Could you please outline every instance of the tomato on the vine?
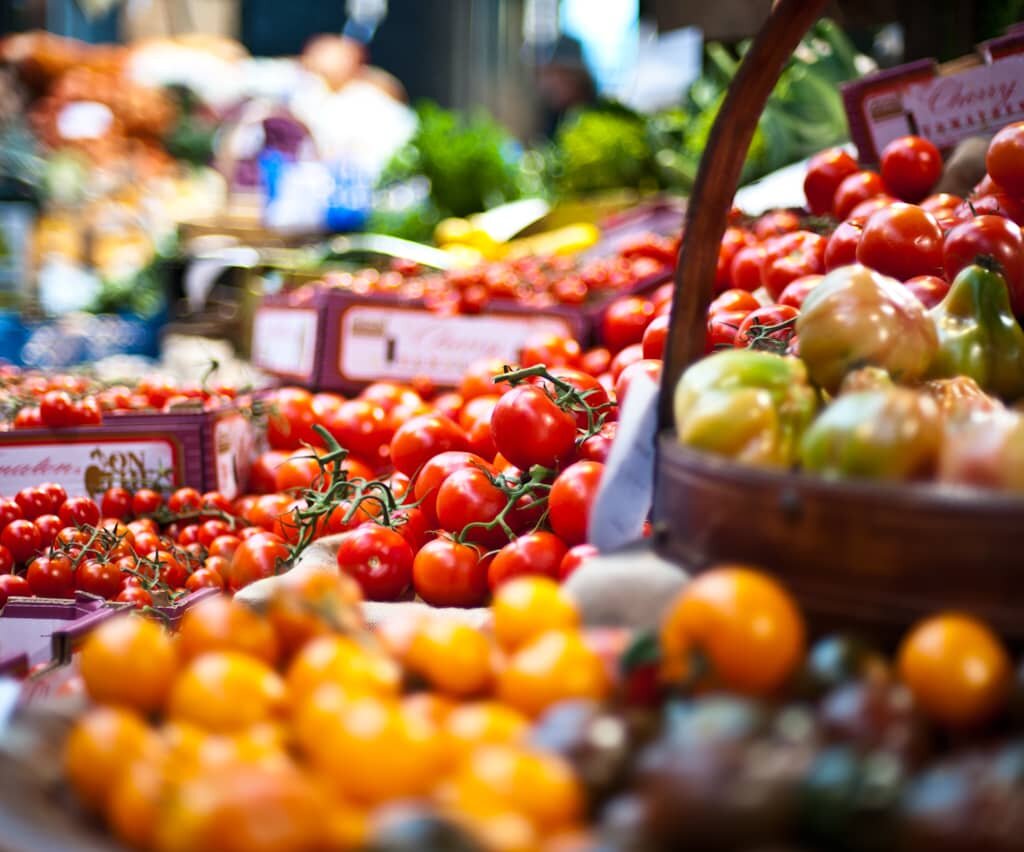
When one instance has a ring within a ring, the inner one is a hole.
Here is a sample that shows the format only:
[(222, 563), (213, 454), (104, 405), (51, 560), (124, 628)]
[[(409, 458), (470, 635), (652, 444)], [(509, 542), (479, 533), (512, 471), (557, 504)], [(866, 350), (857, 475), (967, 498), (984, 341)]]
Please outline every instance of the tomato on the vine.
[(833, 210), (835, 194), (840, 184), (845, 178), (859, 170), (857, 162), (850, 154), (841, 148), (831, 148), (816, 154), (809, 162), (803, 186), (809, 209), (815, 215), (829, 215)]
[(778, 300), (778, 304), (795, 308), (799, 310), (810, 291), (822, 281), (824, 276), (820, 275), (808, 275), (790, 282), (782, 292)]
[(38, 516), (33, 522), (39, 532), (40, 540), (40, 549), (44, 550), (50, 547), (55, 540), (59, 532), (63, 527), (63, 523), (57, 515), (49, 514)]
[(19, 597), (30, 597), (34, 592), (34, 590), (25, 577), (20, 575), (16, 575), (11, 573), (0, 573), (0, 589), (6, 594), (7, 598), (18, 596)]
[(590, 559), (599, 555), (599, 550), (592, 544), (579, 544), (569, 549), (560, 563), (557, 578), (560, 582), (564, 582)]
[(564, 410), (542, 389), (531, 385), (519, 385), (504, 395), (495, 407), (492, 417), (491, 426), (496, 447), (502, 455), (523, 471), (536, 464), (552, 468), (569, 458), (574, 449), (577, 430), (574, 414)]
[(353, 530), (342, 534), (338, 541), (337, 563), (340, 571), (356, 580), (368, 600), (395, 601), (403, 597), (411, 587), (414, 553), (407, 540), (397, 532), (372, 522), (365, 523)]
[(896, 203), (871, 215), (865, 225), (855, 253), (859, 263), (902, 281), (921, 275), (933, 275), (941, 273), (943, 265), (943, 234), (938, 222), (931, 214), (916, 205)]
[(452, 451), (469, 451), (469, 441), (465, 431), (449, 418), (439, 414), (428, 414), (412, 418), (398, 428), (392, 438), (390, 448), (390, 458), (396, 470), (411, 477), (430, 460), (442, 453)]
[(469, 607), (480, 606), (486, 601), (488, 592), (487, 565), (478, 548), (473, 545), (461, 543), (449, 538), (439, 538), (425, 544), (415, 556), (413, 567), (413, 582), (417, 593), (426, 603), (440, 607)]
[(539, 575), (554, 578), (558, 577), (560, 565), (567, 552), (566, 544), (556, 535), (543, 531), (537, 531), (517, 538), (504, 545), (491, 562), (488, 571), (488, 581), (492, 591), (511, 579), (527, 575)]
[(224, 578), (230, 591), (235, 591), (259, 579), (271, 576), (279, 571), (281, 565), (290, 555), (289, 548), (281, 538), (271, 533), (261, 533), (244, 539), (232, 557), (228, 575)]
[(777, 299), (785, 287), (792, 281), (805, 276), (824, 272), (824, 258), (827, 241), (823, 236), (809, 231), (796, 231), (772, 240), (766, 247), (766, 254), (762, 268), (762, 284), (772, 299)]
[(777, 342), (782, 345), (768, 344), (774, 351), (785, 346), (795, 333), (795, 319), (799, 314), (799, 310), (788, 305), (777, 304), (759, 309), (748, 314), (740, 325), (734, 344), (736, 348), (749, 348), (758, 340), (769, 340)]
[(71, 560), (66, 556), (59, 554), (38, 557), (31, 562), (25, 575), (25, 579), (33, 594), (41, 597), (64, 598), (72, 598), (74, 594), (74, 571)]
[(75, 497), (67, 500), (59, 509), (59, 517), (66, 526), (97, 526), (100, 520), (100, 509), (91, 499), (84, 497)]
[(117, 596), (122, 588), (122, 580), (121, 573), (117, 566), (109, 562), (94, 559), (84, 561), (78, 565), (74, 573), (74, 583), (76, 589), (110, 600)]
[(1020, 227), (1010, 220), (1000, 216), (987, 215), (977, 217), (954, 226), (946, 235), (943, 250), (946, 278), (952, 281), (963, 268), (981, 260), (991, 263), (1001, 272), (1007, 282), (1014, 311), (1018, 315), (1024, 314), (1024, 238)]
[(550, 522), (555, 533), (571, 547), (586, 541), (590, 510), (596, 495), (604, 469), (601, 463), (582, 461), (569, 466), (555, 479), (549, 495)]
[[(435, 507), (436, 516), (442, 529), (455, 533), (465, 532), (466, 539), (475, 543), (488, 546), (498, 546), (508, 538), (496, 520), (508, 503), (507, 495), (492, 482), (489, 474), (480, 468), (468, 467), (453, 472), (444, 479), (437, 492)], [(493, 526), (475, 526), (465, 530), (471, 524), (493, 524)]]
[(627, 296), (616, 300), (609, 305), (602, 319), (602, 340), (611, 351), (616, 352), (627, 346), (640, 343), (647, 325), (653, 318), (655, 310), (653, 302), (645, 298), (637, 296)]
[(118, 487), (111, 487), (102, 495), (100, 503), (101, 513), (104, 517), (122, 519), (131, 514), (132, 504), (132, 494), (126, 489)]
[(132, 513), (137, 516), (155, 513), (163, 503), (163, 498), (161, 494), (153, 489), (144, 488), (136, 491), (132, 498)]
[(739, 311), (724, 311), (709, 316), (707, 326), (707, 334), (706, 351), (710, 353), (721, 348), (734, 346), (737, 333), (742, 322), (750, 312), (745, 310)]
[(0, 534), (0, 543), (9, 550), (17, 563), (25, 563), (40, 550), (40, 534), (38, 529), (32, 521), (26, 520), (15, 520), (6, 526)]
[(730, 279), (733, 288), (753, 292), (761, 286), (762, 271), (767, 251), (762, 243), (742, 247), (736, 254), (732, 263)]
[(906, 136), (894, 140), (886, 145), (882, 152), (880, 162), (881, 177), (887, 187), (903, 201), (916, 202), (926, 197), (941, 175), (943, 164), (941, 155), (937, 147), (930, 141), (917, 136)]

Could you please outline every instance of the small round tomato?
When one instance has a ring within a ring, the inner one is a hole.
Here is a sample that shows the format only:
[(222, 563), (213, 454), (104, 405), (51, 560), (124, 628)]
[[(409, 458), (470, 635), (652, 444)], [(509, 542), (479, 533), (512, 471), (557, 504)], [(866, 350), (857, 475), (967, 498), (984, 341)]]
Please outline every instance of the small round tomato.
[(443, 695), (464, 698), (483, 693), (491, 686), (493, 650), (492, 643), (484, 633), (471, 626), (452, 619), (427, 617), (416, 627), (404, 657), (405, 665)]
[(808, 275), (792, 281), (782, 292), (778, 301), (780, 305), (792, 307), (798, 310), (802, 308), (803, 303), (810, 291), (822, 281), (824, 276), (820, 275)]
[[(610, 375), (613, 381), (617, 380), (625, 368), (634, 363), (643, 359), (643, 349), (642, 344), (635, 344), (625, 348), (615, 355), (610, 364)], [(598, 380), (600, 383), (600, 376)]]
[(787, 305), (775, 305), (756, 310), (746, 316), (740, 326), (736, 336), (734, 345), (738, 348), (766, 348), (773, 352), (784, 348), (795, 334), (795, 321), (800, 311)]
[(708, 317), (706, 350), (708, 353), (723, 348), (730, 348), (734, 346), (739, 327), (750, 312), (744, 311), (721, 312)]
[(122, 589), (122, 581), (121, 572), (115, 564), (98, 560), (86, 560), (78, 565), (74, 573), (74, 583), (77, 590), (89, 593), (109, 600), (115, 597)]
[(14, 569), (15, 565), (15, 561), (11, 551), (6, 547), (0, 544), (0, 575), (10, 574)]
[(271, 624), (247, 605), (224, 595), (215, 595), (201, 601), (184, 613), (178, 631), (178, 650), (183, 659), (190, 660), (210, 651), (235, 651), (247, 654), (270, 665), (276, 665), (280, 655), (279, 644)]
[(455, 471), (466, 468), (477, 468), (493, 472), (492, 466), (481, 457), (467, 451), (446, 451), (431, 457), (423, 466), (415, 478), (413, 488), (413, 496), (420, 509), (431, 523), (436, 521), (436, 503), (438, 491), (445, 479)]
[(862, 202), (853, 208), (850, 212), (847, 218), (851, 220), (862, 221), (866, 222), (870, 216), (879, 211), (887, 208), (895, 204), (899, 203), (897, 199), (888, 195), (877, 195)]
[[(453, 472), (445, 478), (438, 490), (435, 503), (435, 513), (440, 527), (449, 532), (463, 534), (466, 540), (490, 547), (498, 547), (509, 538), (501, 526), (495, 522), (508, 503), (508, 496), (492, 482), (489, 474), (480, 468), (468, 467)], [(479, 525), (492, 524), (492, 526), (475, 526)]]
[(42, 420), (40, 409), (38, 406), (25, 406), (20, 408), (14, 418), (13, 426), (16, 430), (41, 428), (45, 425)]
[(762, 271), (767, 251), (762, 243), (743, 247), (737, 252), (732, 264), (730, 279), (733, 288), (751, 292), (761, 287)]
[(1010, 220), (1000, 216), (987, 215), (974, 218), (956, 225), (946, 234), (943, 250), (946, 278), (952, 281), (963, 268), (982, 259), (992, 263), (1001, 271), (1007, 283), (1014, 311), (1018, 315), (1024, 314), (1024, 238), (1020, 227)]
[(297, 492), (318, 486), (321, 491), (324, 483), (320, 465), (317, 459), (309, 449), (300, 449), (295, 451), (277, 467), (275, 474), (275, 490), (279, 492)]
[(962, 197), (946, 193), (939, 193), (928, 197), (919, 203), (923, 209), (932, 214), (941, 225), (946, 221), (956, 217), (956, 211), (963, 202)]
[(20, 490), (14, 498), (22, 512), (23, 517), (28, 520), (33, 521), (41, 515), (55, 511), (51, 504), (51, 500), (48, 494), (39, 488), (32, 487)]
[(800, 217), (793, 210), (773, 210), (760, 216), (754, 224), (754, 234), (757, 239), (762, 241), (799, 230), (801, 226)]
[(174, 491), (168, 499), (168, 507), (171, 512), (176, 514), (197, 512), (202, 506), (202, 496), (199, 491), (194, 488), (188, 487), (183, 487)]
[(64, 391), (52, 390), (45, 393), (40, 400), (39, 411), (42, 424), (49, 428), (62, 428), (75, 425), (74, 404), (71, 395)]
[(469, 440), (464, 430), (449, 418), (438, 414), (428, 414), (412, 418), (399, 427), (392, 438), (390, 449), (391, 460), (396, 470), (411, 477), (432, 458), (442, 453), (452, 451), (469, 451)]
[(229, 532), (218, 535), (211, 540), (207, 546), (209, 556), (218, 556), (230, 559), (234, 554), (242, 541), (239, 537)]
[(135, 608), (140, 609), (154, 605), (151, 593), (140, 585), (130, 585), (122, 588), (114, 599), (116, 602), (132, 604)]
[(987, 171), (992, 180), (1008, 192), (1018, 197), (1024, 196), (1024, 122), (1015, 122), (1001, 129), (990, 142), (986, 158)]
[(504, 384), (495, 384), (493, 379), (502, 373), (505, 365), (501, 359), (489, 358), (473, 362), (464, 372), (457, 390), (460, 396), (467, 402), (477, 397), (502, 393), (508, 386)]
[(831, 148), (816, 154), (809, 162), (803, 185), (809, 209), (812, 213), (819, 216), (829, 214), (833, 211), (835, 194), (840, 184), (845, 178), (860, 170), (856, 160), (847, 152), (841, 148)]
[(152, 514), (157, 511), (163, 503), (163, 498), (161, 494), (155, 490), (143, 488), (136, 491), (132, 498), (132, 514), (136, 516)]
[(1008, 696), (1012, 677), (1012, 666), (1006, 649), (987, 626), (969, 617), (956, 614), (945, 614), (931, 618), (916, 626), (904, 640), (898, 652), (899, 673), (918, 703), (928, 715), (942, 723), (955, 727), (973, 726), (988, 720), (1002, 708)]
[(101, 513), (103, 517), (121, 519), (127, 518), (131, 514), (132, 500), (132, 494), (126, 489), (118, 487), (111, 487), (103, 494), (100, 504)]
[(341, 446), (355, 455), (372, 461), (380, 458), (382, 448), (390, 443), (394, 431), (387, 413), (383, 407), (371, 401), (363, 399), (345, 401), (335, 411), (328, 413), (323, 424)]
[(720, 244), (715, 279), (715, 292), (721, 292), (729, 289), (734, 286), (731, 280), (731, 270), (734, 259), (739, 250), (752, 242), (752, 236), (741, 228), (727, 227)]
[(558, 579), (563, 582), (575, 573), (586, 561), (600, 554), (596, 546), (589, 544), (581, 544), (573, 547), (567, 551), (560, 564), (558, 572)]
[(855, 207), (862, 202), (879, 195), (885, 194), (888, 190), (879, 174), (871, 171), (859, 171), (846, 176), (839, 185), (836, 191), (833, 204), (833, 213), (836, 219), (841, 221), (847, 218)]
[(8, 599), (15, 596), (22, 597), (28, 597), (33, 595), (34, 591), (25, 577), (9, 573), (0, 573), (0, 588), (5, 594)]
[(575, 463), (567, 468), (556, 478), (549, 495), (550, 522), (553, 530), (562, 540), (570, 546), (582, 543), (586, 540), (590, 509), (596, 496), (604, 469), (602, 464), (584, 461)]
[(197, 526), (197, 541), (205, 548), (209, 549), (215, 539), (221, 536), (230, 535), (232, 529), (227, 522), (219, 519), (214, 519), (205, 521)]
[(559, 567), (567, 551), (566, 544), (557, 536), (549, 532), (537, 531), (517, 538), (507, 543), (495, 556), (488, 569), (488, 581), (492, 591), (516, 577), (530, 575), (538, 575), (554, 578), (558, 576)]
[(441, 607), (472, 607), (484, 605), (488, 596), (487, 564), (481, 557), (481, 553), (474, 545), (457, 542), (449, 538), (442, 537), (426, 543), (415, 556), (413, 567), (413, 584), (418, 595), (428, 604)]
[(289, 548), (281, 538), (271, 533), (265, 533), (245, 538), (232, 557), (228, 575), (224, 578), (230, 590), (235, 591), (259, 579), (272, 576), (281, 570), (281, 566), (290, 556)]
[(741, 289), (730, 289), (719, 294), (711, 303), (708, 309), (709, 316), (724, 312), (749, 311), (755, 310), (761, 306), (757, 299), (749, 291)]
[[(185, 583), (185, 589), (190, 592), (194, 592), (206, 588), (214, 588), (220, 590), (224, 590), (224, 580), (222, 574), (209, 565), (205, 565), (191, 573)], [(229, 565), (225, 559), (225, 569)], [(214, 557), (217, 559), (222, 559), (222, 557)]]
[(58, 534), (63, 527), (63, 523), (58, 516), (51, 514), (47, 514), (36, 518), (34, 522), (39, 532), (40, 538), (40, 550), (47, 550), (54, 542)]
[(615, 398), (620, 407), (625, 405), (628, 394), (633, 383), (638, 380), (639, 376), (643, 375), (652, 380), (655, 385), (659, 385), (661, 380), (662, 366), (662, 361), (657, 359), (642, 359), (627, 366), (617, 378), (615, 386)]
[(58, 514), (60, 508), (66, 501), (68, 497), (66, 490), (59, 483), (50, 482), (39, 485), (39, 489), (48, 496), (50, 503), (47, 514)]
[(703, 573), (690, 582), (670, 606), (661, 626), (661, 644), (668, 674), (688, 676), (694, 651), (702, 653), (709, 659), (712, 680), (716, 685), (745, 694), (762, 695), (778, 690), (790, 677), (804, 656), (805, 629), (799, 610), (790, 596), (777, 582), (763, 574), (741, 566), (722, 566)]
[(529, 385), (519, 385), (504, 395), (494, 409), (491, 425), (495, 446), (502, 455), (522, 470), (527, 470), (535, 464), (553, 468), (569, 457), (574, 449), (577, 430), (575, 415), (559, 407), (551, 397), (540, 388)]
[(406, 539), (397, 532), (374, 523), (366, 523), (353, 530), (343, 533), (338, 540), (337, 562), (341, 572), (354, 578), (359, 584), (367, 600), (394, 601), (403, 597), (411, 587), (414, 553)]
[[(581, 355), (581, 346), (575, 339), (556, 334), (543, 334), (529, 337), (520, 351), (520, 366), (525, 367), (543, 364), (549, 367), (575, 367), (579, 362)], [(500, 369), (493, 376), (501, 373)]]
[(38, 529), (32, 521), (26, 520), (15, 520), (6, 526), (0, 534), (0, 543), (9, 550), (17, 563), (25, 563), (40, 550), (40, 534)]
[(602, 342), (613, 352), (617, 352), (627, 346), (640, 343), (645, 329), (653, 317), (655, 310), (653, 302), (645, 298), (634, 296), (627, 296), (613, 301), (606, 310), (602, 318)]
[(918, 298), (925, 308), (929, 310), (937, 305), (944, 299), (950, 288), (950, 284), (943, 278), (932, 275), (915, 276), (904, 282), (904, 286)]
[(156, 550), (147, 554), (145, 558), (150, 566), (149, 570), (155, 570), (161, 582), (173, 589), (183, 588), (189, 576), (188, 570), (183, 563), (183, 559), (174, 553), (166, 550)]
[(823, 260), (826, 272), (836, 268), (856, 263), (857, 249), (863, 233), (864, 221), (849, 219), (838, 225), (829, 238), (826, 247)]
[[(645, 359), (659, 359), (663, 358), (669, 328), (670, 318), (668, 314), (662, 314), (655, 317), (648, 326), (644, 333), (642, 341), (642, 354)], [(726, 293), (743, 291), (726, 290)]]
[(604, 463), (607, 459), (617, 433), (618, 423), (614, 421), (606, 421), (597, 433), (587, 438), (579, 445), (578, 460), (586, 460)]
[(313, 429), (316, 420), (312, 408), (313, 396), (307, 391), (301, 388), (288, 387), (277, 390), (269, 400), (271, 414), (268, 419), (267, 425), (268, 441), (273, 450), (292, 450), (300, 448), (303, 444), (320, 445), (321, 439)]
[(100, 519), (100, 509), (91, 499), (84, 497), (69, 498), (60, 508), (59, 515), (62, 522), (67, 526), (98, 526)]
[(39, 597), (68, 598), (74, 598), (74, 570), (70, 559), (65, 556), (57, 554), (52, 556), (41, 556), (35, 559), (29, 564), (25, 578), (33, 593)]
[(943, 166), (942, 158), (938, 149), (932, 142), (917, 136), (906, 136), (894, 140), (886, 145), (882, 152), (880, 162), (881, 177), (887, 187), (903, 201), (916, 202), (926, 197), (941, 175)]
[(1024, 225), (1024, 198), (1017, 198), (1009, 195), (1004, 192), (996, 192), (977, 197), (960, 205), (950, 218), (957, 220), (966, 220), (978, 215), (998, 215), (1010, 219), (1019, 225)]
[(943, 236), (941, 228), (933, 216), (916, 205), (896, 203), (871, 215), (866, 222), (857, 249), (857, 260), (862, 264), (901, 281), (920, 275), (933, 275), (941, 272), (943, 265)]
[(783, 290), (790, 282), (806, 275), (819, 274), (825, 271), (824, 258), (827, 240), (820, 235), (807, 231), (796, 231), (774, 239), (766, 247), (766, 254), (762, 269), (762, 284), (772, 299), (777, 299)]
[(234, 514), (234, 508), (232, 502), (221, 491), (209, 491), (202, 494), (201, 499), (201, 505), (203, 510), (211, 510), (211, 513), (220, 512), (229, 516)]

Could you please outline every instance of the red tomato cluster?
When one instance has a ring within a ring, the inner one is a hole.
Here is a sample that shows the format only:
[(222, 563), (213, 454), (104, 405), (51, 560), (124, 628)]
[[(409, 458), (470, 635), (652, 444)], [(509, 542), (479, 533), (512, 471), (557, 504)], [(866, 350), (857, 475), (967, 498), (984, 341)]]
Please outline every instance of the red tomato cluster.
[(182, 409), (190, 410), (196, 407), (215, 409), (235, 398), (237, 390), (226, 386), (208, 388), (195, 384), (178, 384), (161, 377), (143, 378), (133, 385), (121, 384), (104, 384), (80, 375), (64, 374), (47, 374), (36, 371), (24, 371), (16, 367), (0, 366), (0, 429), (61, 428), (102, 424), (105, 415), (154, 410), (167, 412)]
[(320, 281), (304, 285), (288, 295), (293, 304), (308, 302), (323, 288), (340, 289), (359, 294), (387, 294), (410, 300), (423, 300), (428, 307), (447, 313), (477, 314), (493, 301), (514, 303), (534, 308), (588, 304), (634, 288), (641, 282), (664, 273), (674, 266), (678, 250), (678, 240), (643, 233), (627, 242), (613, 256), (582, 261), (562, 256), (527, 257), (486, 263), (469, 269), (457, 269), (439, 273), (424, 273), (421, 268), (400, 261), (384, 273), (374, 269), (329, 273)]

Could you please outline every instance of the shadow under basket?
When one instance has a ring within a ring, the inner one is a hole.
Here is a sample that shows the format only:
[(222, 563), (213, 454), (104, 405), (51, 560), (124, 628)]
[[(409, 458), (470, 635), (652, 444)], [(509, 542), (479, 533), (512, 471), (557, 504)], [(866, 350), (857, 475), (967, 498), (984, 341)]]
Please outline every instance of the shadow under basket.
[(753, 468), (681, 446), (670, 432), (659, 437), (659, 463), (655, 499), (656, 548), (663, 556), (698, 570), (723, 561), (742, 562), (770, 570), (794, 593), (815, 627), (862, 630), (881, 638), (895, 638), (914, 621), (947, 609), (974, 613), (1015, 644), (1024, 643), (1024, 498), (969, 490), (945, 491), (934, 485), (826, 480), (808, 475)]

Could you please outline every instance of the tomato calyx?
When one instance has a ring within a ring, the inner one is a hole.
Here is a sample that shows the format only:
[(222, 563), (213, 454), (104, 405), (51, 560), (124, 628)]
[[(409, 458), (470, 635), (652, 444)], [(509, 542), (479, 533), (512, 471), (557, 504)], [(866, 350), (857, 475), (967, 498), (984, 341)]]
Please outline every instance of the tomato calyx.
[[(489, 531), (498, 527), (510, 542), (519, 536), (509, 523), (509, 516), (515, 512), (542, 512), (527, 532), (537, 532), (548, 518), (548, 496), (552, 487), (549, 483), (555, 472), (541, 465), (534, 465), (530, 470), (513, 476), (504, 473), (496, 474), (479, 467), (490, 483), (506, 497), (506, 504), (491, 521), (477, 521), (468, 524), (451, 537), (460, 544), (472, 544), (472, 536), (474, 532)], [(497, 549), (486, 554), (497, 553)]]
[(745, 348), (749, 349), (769, 352), (781, 355), (786, 354), (791, 340), (795, 333), (795, 324), (798, 317), (794, 316), (775, 324), (765, 325), (755, 321), (750, 328), (750, 339)]

